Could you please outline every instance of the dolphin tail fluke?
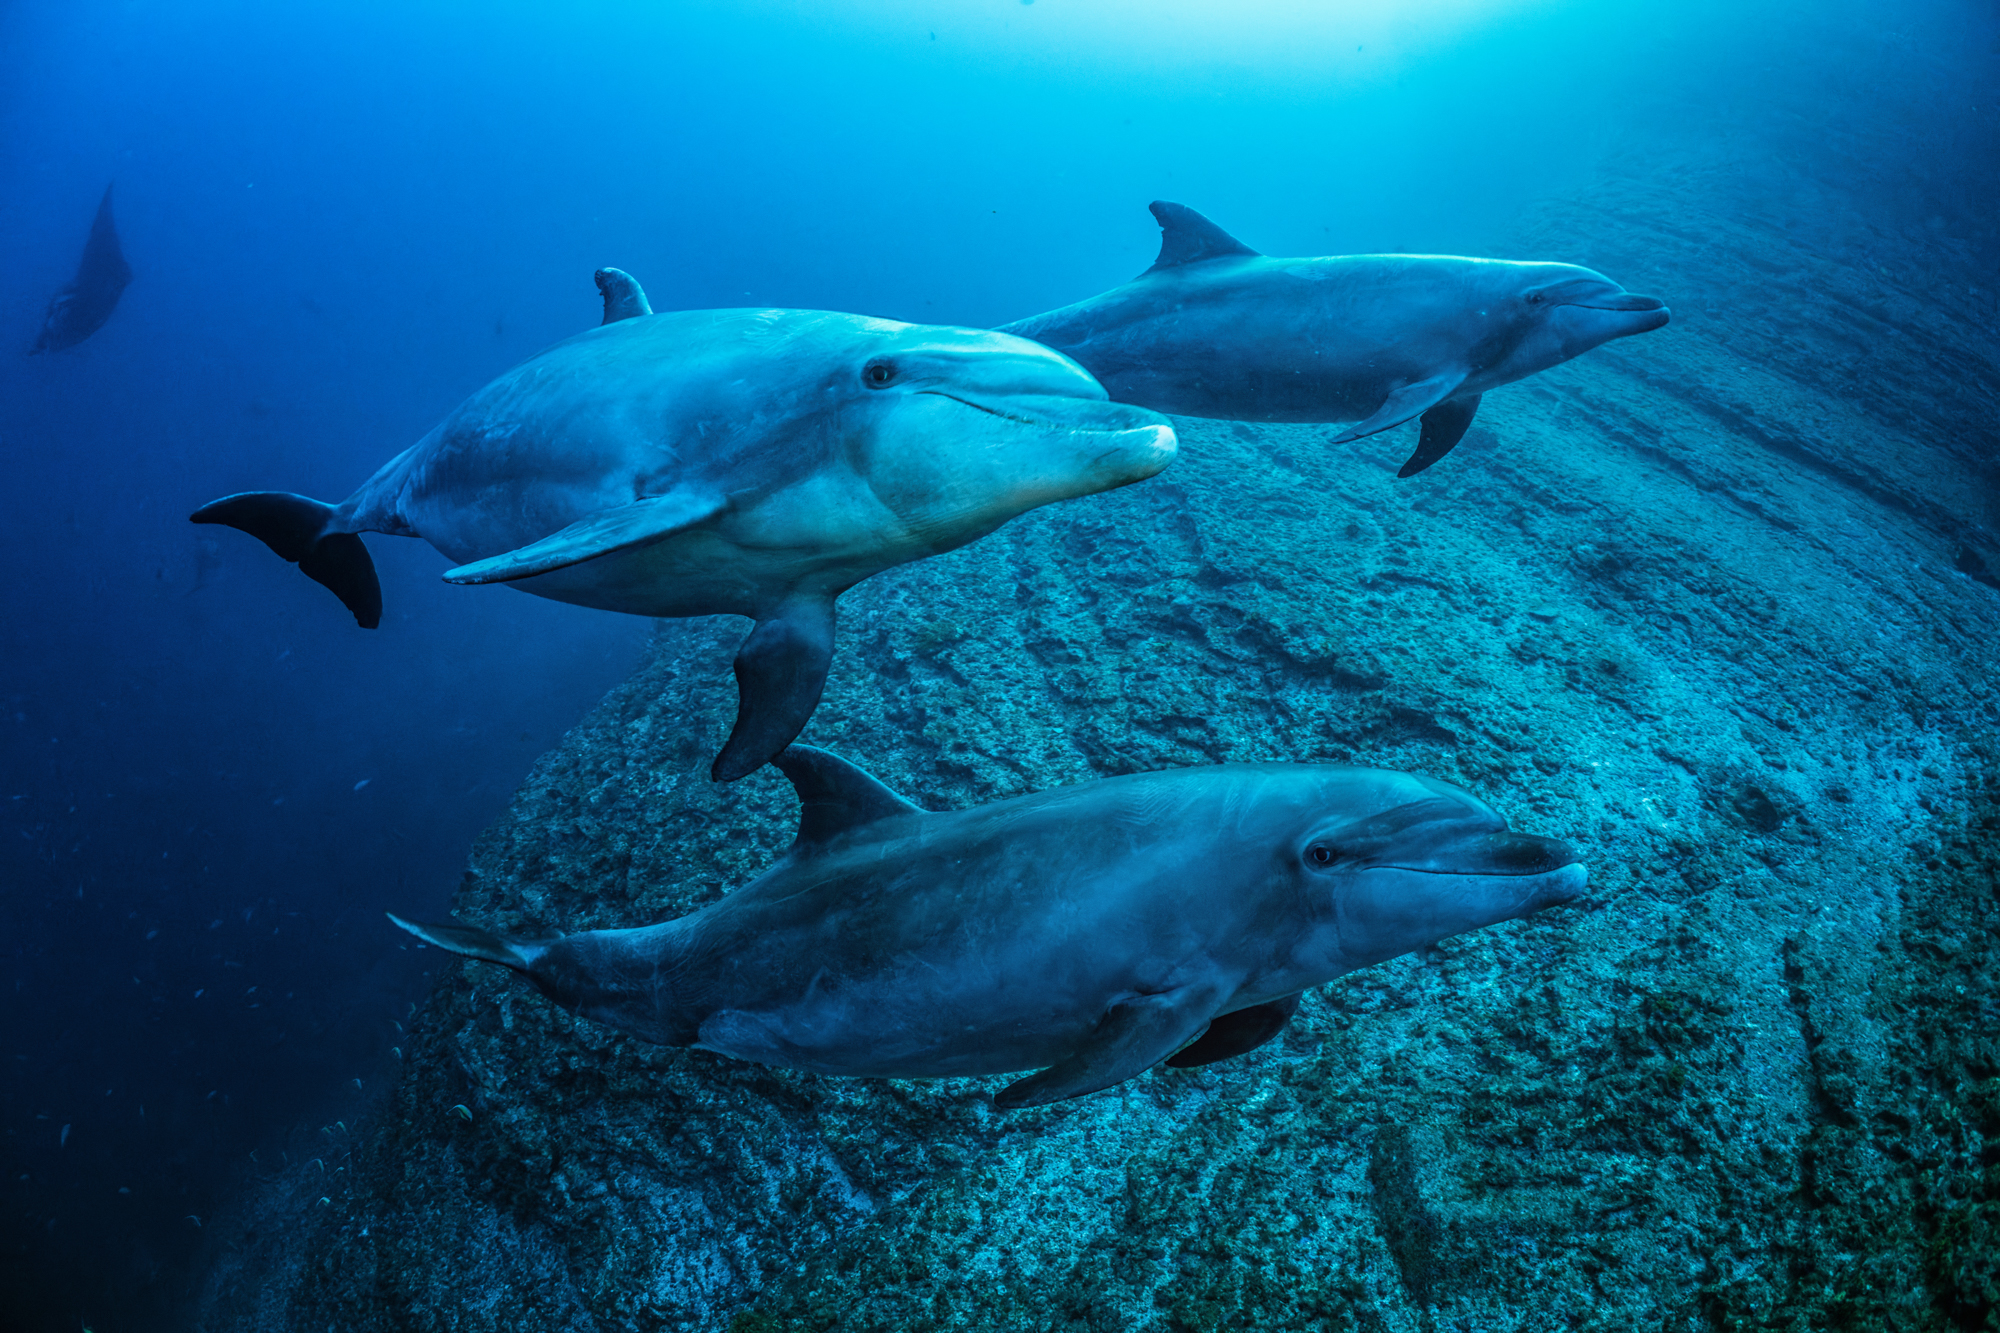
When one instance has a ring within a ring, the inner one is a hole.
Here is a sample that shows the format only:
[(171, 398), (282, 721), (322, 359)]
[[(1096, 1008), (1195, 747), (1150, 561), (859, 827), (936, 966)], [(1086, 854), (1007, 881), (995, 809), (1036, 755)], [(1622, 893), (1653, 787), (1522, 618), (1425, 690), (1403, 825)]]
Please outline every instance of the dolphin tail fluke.
[(362, 538), (352, 533), (327, 531), (335, 516), (335, 507), (296, 494), (274, 492), (233, 494), (203, 507), (190, 516), (193, 523), (228, 525), (258, 538), (282, 558), (298, 564), (303, 572), (335, 593), (363, 628), (376, 628), (381, 620), (382, 600), (378, 577)]
[(1461, 441), (1475, 416), (1481, 396), (1474, 394), (1440, 403), (1422, 415), (1420, 439), (1417, 448), (1397, 473), (1398, 478), (1407, 478), (1425, 470), (1438, 461)]
[(769, 762), (799, 735), (817, 705), (824, 688), (833, 648), (835, 612), (832, 598), (802, 598), (786, 604), (775, 617), (760, 620), (740, 648), (733, 667), (739, 688), (739, 717), (726, 744), (711, 766), (712, 779), (721, 782), (735, 781)]
[(547, 949), (547, 943), (511, 941), (481, 928), (456, 924), (422, 924), (410, 922), (391, 913), (386, 913), (392, 923), (426, 943), (457, 954), (499, 964), (526, 973)]

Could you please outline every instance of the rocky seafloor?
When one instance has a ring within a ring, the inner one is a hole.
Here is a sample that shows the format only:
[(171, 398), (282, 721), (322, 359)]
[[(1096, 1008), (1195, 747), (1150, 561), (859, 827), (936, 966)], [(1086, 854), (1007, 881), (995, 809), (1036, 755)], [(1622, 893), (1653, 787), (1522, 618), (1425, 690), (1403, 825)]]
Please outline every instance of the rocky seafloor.
[[(1488, 396), (1471, 438), (1434, 470), (1397, 483), (1404, 436), (1333, 446), (1331, 429), (1182, 421), (1182, 457), (1150, 484), (1032, 514), (963, 552), (877, 577), (848, 595), (830, 692), (804, 739), (856, 760), (927, 808), (951, 808), (1115, 773), (1232, 760), (1350, 761), (1428, 773), (1472, 788), (1526, 830), (1573, 840), (1593, 869), (1588, 901), (1446, 943), (1312, 991), (1283, 1038), (1234, 1063), (1152, 1073), (1083, 1100), (1007, 1115), (989, 1106), (1001, 1079), (922, 1082), (825, 1079), (643, 1044), (567, 1016), (493, 968), (447, 961), (401, 1048), (401, 1075), (374, 1119), (267, 1189), (215, 1262), (203, 1299), (203, 1330), (1144, 1330), (1934, 1329), (2000, 1327), (2000, 673), (1993, 309), (1927, 279), (1950, 245), (1824, 218), (1798, 183), (1798, 218), (1700, 207), (1724, 192), (1696, 166), (1657, 161), (1536, 209), (1511, 248), (1585, 262), (1673, 301), (1675, 324)], [(742, 621), (667, 623), (643, 668), (548, 754), (473, 853), (456, 912), (502, 931), (634, 925), (688, 912), (752, 877), (790, 840), (796, 802), (774, 769), (718, 787), (704, 773), (734, 711), (728, 665)]]

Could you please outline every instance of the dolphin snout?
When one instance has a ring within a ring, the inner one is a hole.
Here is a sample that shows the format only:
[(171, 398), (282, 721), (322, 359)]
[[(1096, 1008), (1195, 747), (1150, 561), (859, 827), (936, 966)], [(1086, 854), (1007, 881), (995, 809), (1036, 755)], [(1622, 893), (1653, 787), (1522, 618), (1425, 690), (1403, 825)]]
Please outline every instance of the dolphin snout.
[(1484, 874), (1518, 882), (1525, 881), (1532, 887), (1520, 913), (1524, 915), (1580, 898), (1587, 886), (1587, 871), (1570, 844), (1556, 839), (1507, 831), (1486, 838), (1483, 855), (1476, 851), (1472, 860), (1485, 862)]
[(1670, 311), (1663, 303), (1644, 311), (1643, 318), (1637, 322), (1634, 332), (1639, 333), (1649, 332), (1665, 326), (1670, 322)]
[(1568, 303), (1583, 308), (1629, 315), (1630, 319), (1622, 321), (1616, 336), (1630, 336), (1653, 331), (1670, 323), (1670, 312), (1665, 302), (1658, 298), (1632, 293), (1620, 292), (1612, 295), (1587, 297)]
[(1505, 831), (1466, 841), (1456, 848), (1450, 873), (1462, 877), (1460, 883), (1487, 885), (1512, 904), (1508, 915), (1520, 917), (1577, 899), (1584, 893), (1588, 879), (1587, 870), (1568, 843), (1548, 837)]
[(1666, 311), (1666, 303), (1659, 298), (1626, 292), (1620, 292), (1609, 295), (1591, 295), (1563, 303), (1572, 304), (1594, 309), (1631, 312)]
[(1571, 902), (1582, 896), (1587, 886), (1588, 878), (1586, 866), (1574, 862), (1539, 877), (1535, 882), (1536, 892), (1529, 908), (1530, 912)]
[(1521, 875), (1540, 875), (1574, 864), (1578, 859), (1573, 849), (1566, 843), (1556, 839), (1509, 831), (1491, 835), (1484, 840), (1485, 848), (1473, 850), (1469, 859), (1479, 866), (1473, 873)]
[(955, 387), (919, 391), (948, 399), (985, 413), (1020, 423), (1057, 430), (1115, 434), (1172, 427), (1165, 417), (1151, 410), (1101, 399), (1045, 394), (1014, 394), (967, 390)]
[(1565, 841), (1502, 829), (1498, 831), (1470, 831), (1459, 836), (1439, 838), (1428, 847), (1411, 850), (1417, 854), (1385, 857), (1382, 864), (1437, 874), (1518, 878), (1546, 875), (1578, 863), (1577, 854)]

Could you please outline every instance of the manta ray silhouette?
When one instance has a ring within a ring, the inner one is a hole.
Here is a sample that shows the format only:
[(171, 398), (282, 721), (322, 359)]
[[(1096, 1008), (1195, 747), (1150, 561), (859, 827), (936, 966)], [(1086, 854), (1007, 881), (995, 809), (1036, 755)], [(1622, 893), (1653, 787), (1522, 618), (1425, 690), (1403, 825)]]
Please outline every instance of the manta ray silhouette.
[(112, 185), (106, 185), (74, 279), (51, 299), (30, 355), (74, 347), (95, 333), (110, 318), (133, 274), (122, 252), (112, 213)]

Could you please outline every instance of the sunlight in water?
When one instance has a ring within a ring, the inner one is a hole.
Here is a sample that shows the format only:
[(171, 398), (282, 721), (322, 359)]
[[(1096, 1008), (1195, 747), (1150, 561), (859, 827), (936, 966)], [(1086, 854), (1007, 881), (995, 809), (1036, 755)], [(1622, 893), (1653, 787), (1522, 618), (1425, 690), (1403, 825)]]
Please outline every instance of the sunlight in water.
[(869, 0), (842, 6), (799, 5), (793, 0), (748, 0), (744, 7), (879, 39), (973, 45), (985, 59), (1119, 75), (1139, 69), (1163, 75), (1232, 68), (1255, 71), (1266, 78), (1310, 76), (1367, 82), (1394, 72), (1408, 60), (1489, 32), (1497, 22), (1567, 7), (1566, 0), (998, 0), (943, 4), (935, 0)]

